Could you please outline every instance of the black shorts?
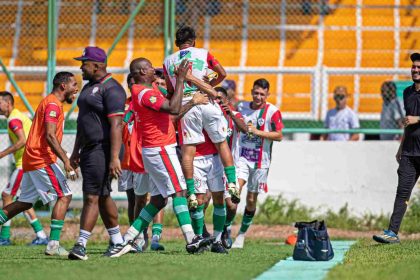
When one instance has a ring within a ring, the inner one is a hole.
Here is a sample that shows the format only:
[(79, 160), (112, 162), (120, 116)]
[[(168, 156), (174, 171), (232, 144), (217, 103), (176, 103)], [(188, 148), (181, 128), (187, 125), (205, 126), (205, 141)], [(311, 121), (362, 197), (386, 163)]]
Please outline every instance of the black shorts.
[(110, 145), (101, 143), (99, 144), (91, 145), (82, 149), (80, 157), (80, 166), (83, 179), (82, 189), (84, 194), (89, 194), (103, 196), (108, 196), (112, 190), (111, 185), (111, 179), (109, 175), (110, 151)]

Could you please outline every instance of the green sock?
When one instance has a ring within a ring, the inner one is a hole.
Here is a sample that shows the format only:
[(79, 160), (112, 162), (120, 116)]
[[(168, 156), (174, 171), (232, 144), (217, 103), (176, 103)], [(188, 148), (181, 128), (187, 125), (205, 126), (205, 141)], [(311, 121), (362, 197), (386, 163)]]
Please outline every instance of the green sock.
[(218, 205), (214, 204), (213, 217), (213, 221), (214, 231), (221, 232), (223, 231), (226, 219), (226, 210), (225, 205)]
[(159, 238), (160, 239), (163, 227), (163, 225), (158, 223), (154, 223), (152, 227), (152, 236), (158, 236)]
[(196, 211), (192, 212), (191, 213), (191, 223), (195, 234), (198, 235), (202, 235), (203, 233), (204, 219), (204, 215), (203, 208), (204, 210), (204, 205), (201, 205), (197, 207)]
[(11, 220), (8, 221), (4, 224), (3, 225), (1, 229), (0, 238), (3, 239), (8, 239), (10, 238), (10, 234)]
[(137, 231), (141, 232), (146, 228), (147, 228), (150, 223), (157, 214), (159, 211), (153, 204), (149, 203), (141, 210), (141, 211), (139, 215), (136, 219), (131, 226), (135, 228)]
[(52, 240), (59, 241), (60, 239), (61, 232), (64, 224), (64, 220), (60, 220), (52, 219), (51, 221), (51, 225), (50, 238), (48, 239)]
[(194, 179), (186, 179), (187, 190), (187, 194), (188, 196), (195, 193), (195, 188)]
[(255, 210), (253, 211), (249, 211), (245, 209), (245, 212), (243, 216), (242, 223), (240, 229), (240, 233), (246, 233), (246, 232), (252, 223), (252, 220), (255, 214)]
[(2, 209), (0, 209), (0, 225), (2, 225), (6, 223), (9, 219)]
[(173, 208), (179, 224), (182, 228), (183, 225), (191, 224), (191, 220), (187, 204), (187, 199), (184, 197), (175, 197), (173, 200)]
[(36, 233), (43, 230), (43, 229), (42, 225), (38, 219), (36, 219), (32, 221), (31, 224), (32, 227), (35, 233)]
[(228, 166), (224, 168), (225, 174), (227, 178), (228, 183), (236, 183), (236, 170), (235, 166)]

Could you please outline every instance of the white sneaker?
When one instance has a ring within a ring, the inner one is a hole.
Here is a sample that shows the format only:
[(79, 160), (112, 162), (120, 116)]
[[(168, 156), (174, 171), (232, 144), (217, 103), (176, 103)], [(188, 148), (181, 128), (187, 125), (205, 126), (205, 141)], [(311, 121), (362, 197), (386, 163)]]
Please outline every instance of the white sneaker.
[(243, 234), (239, 234), (232, 245), (231, 249), (232, 248), (241, 249), (244, 247), (245, 235)]
[(57, 245), (50, 248), (47, 247), (45, 251), (45, 255), (52, 256), (68, 256), (69, 254), (69, 252), (62, 247), (58, 245)]

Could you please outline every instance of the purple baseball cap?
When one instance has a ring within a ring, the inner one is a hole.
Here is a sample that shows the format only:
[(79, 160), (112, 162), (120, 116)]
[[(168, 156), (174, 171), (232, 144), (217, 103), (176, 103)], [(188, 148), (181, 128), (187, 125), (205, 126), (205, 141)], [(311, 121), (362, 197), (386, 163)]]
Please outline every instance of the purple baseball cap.
[(107, 56), (104, 50), (98, 47), (95, 47), (89, 46), (84, 49), (82, 56), (74, 58), (75, 60), (82, 61), (88, 61), (86, 60), (104, 63), (106, 63), (107, 59)]

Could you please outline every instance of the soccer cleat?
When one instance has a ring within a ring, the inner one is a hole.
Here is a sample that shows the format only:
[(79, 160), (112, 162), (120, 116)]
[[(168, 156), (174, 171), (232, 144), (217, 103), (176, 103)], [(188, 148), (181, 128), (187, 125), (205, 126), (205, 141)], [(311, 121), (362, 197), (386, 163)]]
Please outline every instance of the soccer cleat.
[(244, 242), (245, 238), (244, 234), (239, 234), (232, 245), (231, 248), (242, 249), (244, 246)]
[(12, 245), (12, 244), (9, 238), (0, 238), (0, 246), (8, 246)]
[(30, 243), (28, 243), (28, 246), (47, 245), (49, 241), (49, 239), (47, 238), (43, 238), (37, 237)]
[(198, 201), (195, 194), (192, 194), (187, 197), (188, 205), (189, 210), (195, 210), (198, 206)]
[(134, 241), (130, 240), (125, 242), (121, 244), (116, 244), (109, 248), (107, 251), (103, 256), (105, 256), (113, 258), (119, 257), (130, 252), (133, 246)]
[(387, 244), (400, 243), (400, 240), (397, 234), (390, 230), (384, 230), (384, 233), (382, 234), (377, 235), (373, 235), (373, 240), (375, 240), (377, 242)]
[(140, 246), (136, 243), (135, 242), (132, 244), (132, 248), (130, 249), (130, 253), (142, 253), (143, 251), (143, 250), (142, 246)]
[(52, 256), (63, 256), (67, 257), (69, 254), (69, 252), (62, 247), (58, 245), (56, 245), (49, 249), (48, 250), (48, 245), (45, 251), (45, 255)]
[(230, 227), (224, 226), (224, 230), (223, 231), (221, 240), (222, 244), (226, 249), (230, 249), (232, 246), (233, 241), (232, 240), (231, 235), (231, 231)]
[(228, 252), (226, 248), (222, 245), (221, 241), (215, 241), (217, 242), (213, 242), (211, 246), (211, 252), (221, 254), (228, 254)]
[(83, 245), (82, 243), (76, 243), (69, 253), (68, 258), (71, 260), (87, 260), (88, 258), (88, 256), (86, 254), (86, 249)]
[(164, 246), (159, 243), (159, 241), (154, 241), (152, 240), (150, 249), (153, 251), (163, 251), (165, 250)]
[(186, 245), (186, 249), (188, 253), (192, 254), (197, 253), (201, 251), (201, 248), (208, 246), (211, 242), (211, 240), (200, 236), (195, 236), (192, 241), (192, 242)]
[(229, 183), (228, 186), (228, 191), (231, 196), (231, 201), (236, 204), (239, 204), (240, 200), (240, 193), (238, 187), (233, 183)]

